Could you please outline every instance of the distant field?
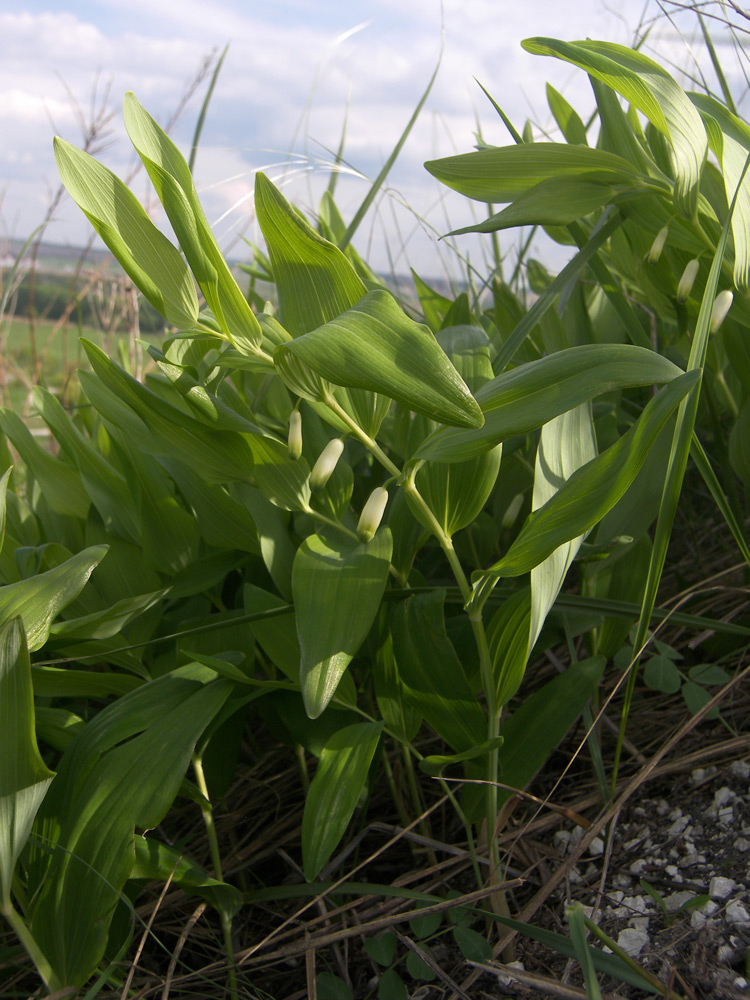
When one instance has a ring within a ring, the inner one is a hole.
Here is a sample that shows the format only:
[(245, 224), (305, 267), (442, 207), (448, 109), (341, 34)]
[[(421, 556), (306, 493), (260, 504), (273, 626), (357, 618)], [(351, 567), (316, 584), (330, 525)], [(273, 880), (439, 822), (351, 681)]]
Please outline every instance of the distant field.
[(13, 319), (0, 324), (0, 364), (2, 368), (2, 379), (0, 383), (4, 388), (2, 403), (20, 413), (27, 409), (29, 383), (33, 383), (35, 370), (39, 372), (38, 382), (54, 391), (63, 391), (78, 368), (89, 366), (79, 339), (83, 337), (97, 344), (117, 358), (117, 341), (128, 340), (123, 334), (107, 335), (92, 327), (70, 325), (57, 329), (53, 321), (41, 321), (34, 324), (34, 338), (36, 346), (36, 361), (29, 320)]

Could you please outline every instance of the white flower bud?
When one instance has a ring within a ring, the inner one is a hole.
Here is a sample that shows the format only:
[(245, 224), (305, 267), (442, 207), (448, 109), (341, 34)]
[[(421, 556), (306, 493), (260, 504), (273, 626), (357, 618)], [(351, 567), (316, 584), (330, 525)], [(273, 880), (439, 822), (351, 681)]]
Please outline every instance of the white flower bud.
[(361, 542), (368, 542), (373, 538), (382, 520), (388, 500), (388, 490), (384, 487), (378, 487), (373, 490), (362, 511), (357, 528), (357, 534)]
[(302, 451), (302, 425), (301, 414), (298, 410), (294, 410), (290, 416), (288, 436), (288, 451), (291, 458), (297, 460), (301, 457)]
[(699, 263), (698, 259), (692, 259), (686, 266), (678, 284), (677, 297), (678, 302), (682, 303), (686, 302), (691, 292), (699, 267)]
[(649, 264), (654, 265), (657, 263), (662, 253), (668, 234), (668, 226), (664, 226), (657, 234), (647, 255), (647, 260)]
[(310, 486), (312, 490), (319, 490), (323, 489), (331, 476), (343, 451), (344, 443), (342, 439), (337, 438), (329, 441), (313, 467), (310, 477)]
[(714, 334), (718, 331), (726, 316), (733, 302), (733, 292), (729, 290), (724, 290), (719, 292), (715, 299), (710, 322), (710, 333)]

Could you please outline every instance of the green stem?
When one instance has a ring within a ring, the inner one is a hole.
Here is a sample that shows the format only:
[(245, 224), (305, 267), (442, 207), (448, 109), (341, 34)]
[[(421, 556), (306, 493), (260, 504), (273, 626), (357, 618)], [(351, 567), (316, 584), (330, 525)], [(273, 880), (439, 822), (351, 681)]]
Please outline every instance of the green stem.
[(57, 992), (64, 988), (64, 984), (60, 981), (54, 972), (51, 965), (42, 952), (20, 913), (14, 907), (10, 900), (2, 909), (3, 914), (10, 924), (19, 940), (32, 960), (38, 973), (51, 993)]
[[(205, 800), (200, 806), (203, 819), (207, 834), (212, 862), (215, 876), (219, 881), (223, 881), (222, 864), (215, 824), (203, 767), (202, 756), (196, 752), (193, 756), (192, 762), (198, 788)], [(225, 954), (228, 966), (228, 980), (229, 992), (232, 1000), (239, 1000), (237, 976), (232, 939), (232, 919), (223, 910), (219, 910), (219, 914), (223, 933)]]

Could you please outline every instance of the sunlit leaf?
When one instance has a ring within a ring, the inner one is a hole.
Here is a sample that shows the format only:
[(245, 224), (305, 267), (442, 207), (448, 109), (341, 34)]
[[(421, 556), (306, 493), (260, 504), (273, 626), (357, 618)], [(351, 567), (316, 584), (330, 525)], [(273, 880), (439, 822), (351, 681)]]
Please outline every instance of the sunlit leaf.
[(565, 42), (548, 38), (530, 38), (521, 43), (525, 49), (534, 54), (554, 56), (573, 63), (618, 92), (646, 116), (657, 130), (670, 141), (674, 158), (675, 182), (675, 202), (689, 217), (696, 217), (699, 184), (708, 149), (706, 132), (700, 117), (685, 93), (667, 71), (642, 53), (618, 44), (596, 41)]
[(33, 692), (28, 652), (22, 622), (15, 617), (0, 629), (0, 904), (3, 909), (10, 903), (12, 882), (16, 861), (28, 838), (34, 818), (55, 774), (46, 767), (39, 752), (36, 740)]
[(369, 292), (357, 305), (326, 324), (277, 348), (274, 357), (286, 365), (291, 354), (319, 375), (338, 385), (381, 393), (400, 402), (419, 413), (445, 423), (471, 427), (481, 426), (483, 416), (469, 390), (428, 329), (410, 320), (387, 291)]
[(316, 534), (307, 537), (297, 551), (292, 572), (292, 587), (301, 652), (300, 681), (306, 709), (311, 719), (320, 715), (332, 697), (343, 673), (364, 640), (375, 618), (386, 584), (392, 548), (391, 532), (384, 527), (368, 542), (362, 544), (348, 538), (324, 539)]
[(86, 153), (57, 137), (54, 141), (56, 162), (65, 187), (135, 284), (158, 311), (171, 323), (183, 330), (195, 325), (198, 315), (198, 302), (193, 279), (178, 250), (154, 225), (136, 198), (114, 174)]
[(366, 779), (384, 724), (365, 722), (348, 726), (334, 734), (323, 749), (319, 765), (307, 796), (302, 825), (302, 849), (305, 878), (309, 881), (315, 879), (332, 854), (348, 826)]

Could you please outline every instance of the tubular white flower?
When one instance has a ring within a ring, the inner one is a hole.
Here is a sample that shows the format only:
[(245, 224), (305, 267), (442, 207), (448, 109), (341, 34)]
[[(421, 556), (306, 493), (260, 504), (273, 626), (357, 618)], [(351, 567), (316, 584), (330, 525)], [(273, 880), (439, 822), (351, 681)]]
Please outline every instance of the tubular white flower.
[(647, 255), (647, 260), (649, 264), (654, 265), (657, 263), (662, 253), (668, 234), (668, 226), (664, 226), (657, 234)]
[(301, 414), (298, 410), (294, 410), (290, 416), (288, 438), (288, 451), (291, 458), (295, 460), (300, 459), (302, 452), (302, 425)]
[(686, 266), (678, 284), (677, 293), (677, 298), (678, 302), (682, 303), (686, 302), (691, 292), (699, 267), (699, 263), (698, 259), (692, 259)]
[(377, 487), (371, 493), (362, 511), (357, 527), (357, 534), (361, 542), (368, 542), (373, 538), (382, 520), (388, 501), (388, 490), (384, 487)]
[(310, 477), (310, 489), (319, 490), (323, 489), (331, 476), (343, 451), (344, 444), (342, 439), (338, 438), (329, 441), (313, 467)]
[(733, 302), (733, 292), (729, 290), (723, 290), (717, 294), (714, 303), (710, 323), (710, 333), (714, 334), (718, 331), (726, 316)]

